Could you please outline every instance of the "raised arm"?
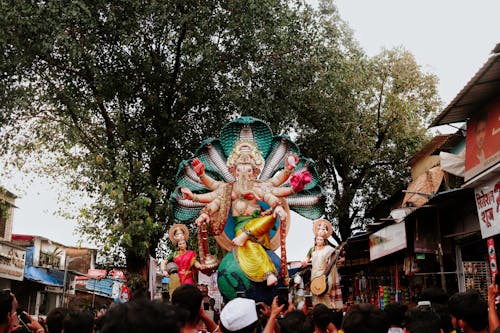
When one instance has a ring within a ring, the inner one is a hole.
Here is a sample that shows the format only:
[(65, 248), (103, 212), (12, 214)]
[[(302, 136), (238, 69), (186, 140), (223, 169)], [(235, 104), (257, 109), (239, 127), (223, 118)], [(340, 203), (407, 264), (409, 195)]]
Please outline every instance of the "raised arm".
[(211, 202), (216, 199), (218, 195), (218, 191), (207, 192), (209, 193), (197, 194), (193, 193), (189, 188), (184, 187), (182, 188), (181, 189), (182, 197), (185, 199), (192, 200), (190, 201), (196, 202), (207, 203)]
[(194, 158), (191, 164), (191, 165), (203, 184), (212, 191), (218, 188), (223, 183), (215, 180), (209, 176), (205, 173), (205, 166), (203, 162), (201, 162), (198, 158)]
[(285, 161), (285, 168), (276, 173), (269, 181), (272, 185), (277, 187), (281, 185), (288, 180), (288, 179), (295, 168), (298, 161), (299, 160), (296, 154), (292, 154), (288, 156), (287, 157)]

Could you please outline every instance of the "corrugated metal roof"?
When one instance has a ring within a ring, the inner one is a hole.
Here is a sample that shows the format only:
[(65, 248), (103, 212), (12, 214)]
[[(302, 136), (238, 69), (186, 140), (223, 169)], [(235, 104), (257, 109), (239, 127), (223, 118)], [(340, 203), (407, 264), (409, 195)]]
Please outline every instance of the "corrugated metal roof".
[(466, 121), (470, 117), (483, 106), (500, 94), (500, 43), (492, 50), (492, 54), (487, 61), (482, 67), (458, 94), (453, 100), (431, 123), (430, 127), (441, 125)]

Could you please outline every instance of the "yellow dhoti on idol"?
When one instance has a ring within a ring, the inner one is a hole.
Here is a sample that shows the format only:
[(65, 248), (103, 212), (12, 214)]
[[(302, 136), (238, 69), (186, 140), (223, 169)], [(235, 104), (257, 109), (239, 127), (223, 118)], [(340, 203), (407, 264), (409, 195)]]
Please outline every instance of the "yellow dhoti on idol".
[(262, 282), (271, 274), (278, 275), (276, 268), (267, 254), (265, 250), (270, 249), (270, 231), (273, 227), (275, 223), (275, 218), (271, 215), (261, 217), (257, 213), (251, 216), (244, 216), (234, 217), (235, 229), (236, 237), (243, 232), (249, 234), (249, 239), (245, 242), (243, 246), (238, 246), (234, 251), (235, 256), (241, 269), (250, 280), (257, 282)]

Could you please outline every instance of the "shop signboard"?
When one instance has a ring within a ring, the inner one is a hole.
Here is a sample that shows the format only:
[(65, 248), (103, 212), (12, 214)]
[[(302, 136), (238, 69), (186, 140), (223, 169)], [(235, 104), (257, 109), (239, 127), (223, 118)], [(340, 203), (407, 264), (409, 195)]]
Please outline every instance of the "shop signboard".
[(465, 173), (464, 180), (467, 181), (483, 172), (485, 170), (497, 164), (500, 160), (500, 100), (496, 100), (485, 108), (484, 111), (480, 112), (467, 123), (466, 147), (465, 162)]
[(499, 234), (500, 234), (500, 179), (493, 179), (475, 188), (475, 198), (477, 211), (481, 232), (483, 239)]
[(372, 261), (405, 248), (407, 247), (405, 225), (404, 223), (396, 223), (380, 230), (369, 236), (370, 260)]
[(57, 293), (62, 294), (63, 293), (63, 289), (62, 287), (52, 286), (47, 285), (45, 286), (45, 290), (46, 292)]
[(6, 243), (2, 242), (0, 245), (0, 278), (4, 278), (14, 280), (22, 281), (24, 277), (24, 270), (25, 264), (26, 250), (15, 247)]

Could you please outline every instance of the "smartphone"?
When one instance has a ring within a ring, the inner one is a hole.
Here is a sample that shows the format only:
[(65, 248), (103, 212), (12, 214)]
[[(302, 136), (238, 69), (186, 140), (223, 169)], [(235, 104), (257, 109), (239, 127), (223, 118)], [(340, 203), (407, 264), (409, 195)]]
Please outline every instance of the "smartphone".
[(236, 297), (240, 298), (244, 298), (246, 297), (245, 292), (246, 291), (237, 291), (236, 293)]
[(25, 327), (30, 333), (31, 331), (31, 329), (26, 325), (32, 322), (31, 321), (28, 314), (24, 311), (22, 311), (22, 312), (18, 314), (18, 318), (21, 325)]
[(205, 311), (209, 310), (210, 306), (211, 305), (207, 302), (204, 302), (203, 305), (203, 307)]
[(500, 287), (500, 273), (496, 273), (498, 274), (495, 274), (495, 284)]
[(289, 300), (288, 292), (288, 287), (279, 287), (277, 291), (278, 301), (278, 306), (285, 305), (285, 308), (288, 304), (288, 298)]
[(312, 297), (311, 295), (307, 295), (306, 297), (305, 295), (305, 305), (307, 309), (311, 309), (313, 308)]

